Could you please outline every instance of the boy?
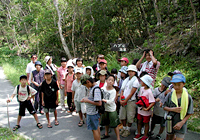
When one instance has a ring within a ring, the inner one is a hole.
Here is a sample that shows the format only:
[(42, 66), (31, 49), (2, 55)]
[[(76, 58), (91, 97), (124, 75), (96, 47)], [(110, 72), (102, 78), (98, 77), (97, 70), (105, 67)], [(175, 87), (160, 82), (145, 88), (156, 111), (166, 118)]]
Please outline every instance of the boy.
[[(172, 116), (172, 121), (173, 133), (170, 137), (170, 135), (167, 135), (166, 139), (169, 140), (173, 139), (175, 138), (177, 140), (183, 140), (186, 132), (187, 130), (187, 121), (192, 114), (194, 113), (193, 110), (193, 101), (191, 96), (189, 95), (184, 87), (186, 82), (184, 75), (180, 74), (175, 74), (177, 75), (173, 75), (171, 82), (172, 83), (174, 87), (174, 91), (170, 93), (166, 96), (166, 100), (163, 106), (164, 106), (164, 110), (168, 111), (169, 112), (168, 115)], [(176, 135), (176, 138), (175, 137)]]
[(71, 91), (72, 84), (75, 79), (75, 76), (73, 70), (74, 70), (74, 66), (70, 61), (70, 63), (68, 62), (67, 66), (68, 72), (65, 77), (65, 93), (67, 93), (67, 97), (68, 111), (66, 112), (71, 113), (75, 110), (74, 109), (72, 105), (72, 89)]
[[(15, 95), (17, 95), (17, 99), (19, 103), (19, 112), (17, 120), (17, 124), (14, 128), (13, 126), (13, 131), (15, 131), (21, 127), (20, 124), (20, 123), (22, 116), (25, 116), (25, 109), (27, 108), (29, 112), (29, 113), (33, 115), (37, 123), (37, 125), (36, 125), (39, 129), (43, 128), (42, 124), (40, 124), (37, 116), (36, 112), (33, 107), (30, 99), (37, 93), (37, 91), (31, 87), (27, 85), (26, 86), (27, 80), (27, 76), (25, 75), (21, 75), (23, 76), (20, 76), (19, 80), (21, 84), (18, 86), (16, 86), (14, 91), (11, 97), (9, 98), (12, 98), (7, 100), (8, 103), (11, 102)], [(29, 94), (30, 92), (30, 96)]]
[(159, 140), (161, 139), (161, 135), (163, 132), (165, 128), (165, 121), (164, 116), (165, 112), (162, 107), (162, 104), (165, 98), (165, 93), (170, 84), (171, 84), (170, 81), (171, 80), (170, 77), (164, 77), (162, 81), (161, 82), (161, 86), (154, 89), (154, 93), (153, 94), (156, 102), (155, 103), (153, 110), (153, 117), (151, 123), (151, 128), (150, 135), (153, 135), (153, 131), (155, 127), (155, 124), (160, 124), (160, 129), (158, 134), (157, 134), (155, 139), (159, 139)]
[(86, 74), (85, 74), (81, 76), (81, 81), (82, 85), (86, 86), (90, 90), (87, 96), (89, 96), (82, 99), (81, 102), (85, 102), (86, 103), (87, 121), (87, 126), (88, 130), (92, 130), (94, 139), (96, 140), (100, 140), (100, 130), (98, 126), (99, 124), (100, 113), (99, 115), (97, 108), (96, 110), (96, 106), (100, 106), (102, 105), (101, 96), (101, 92), (97, 85), (96, 86), (93, 80), (93, 79)]
[[(153, 81), (151, 85), (154, 87), (154, 85), (157, 74), (158, 71), (160, 66), (160, 62), (158, 61), (157, 60), (154, 56), (154, 52), (152, 50), (148, 49), (146, 49), (145, 51), (144, 49), (143, 55), (137, 63), (136, 66), (139, 71), (138, 76), (144, 71), (146, 71), (153, 79)], [(145, 57), (146, 60), (143, 64), (142, 62)]]
[(100, 70), (95, 73), (95, 81), (99, 80), (98, 79), (98, 75), (101, 70), (105, 70), (107, 73), (107, 75), (110, 75), (110, 73), (107, 69), (107, 61), (105, 59), (101, 59), (99, 62)]
[(77, 68), (76, 67), (75, 72), (77, 79), (73, 81), (71, 91), (72, 89), (72, 102), (75, 103), (76, 109), (77, 112), (79, 113), (80, 121), (78, 124), (79, 128), (80, 127), (84, 124), (83, 118), (83, 114), (84, 114), (86, 118), (86, 108), (85, 103), (82, 103), (80, 102), (82, 98), (83, 98), (87, 95), (86, 94), (85, 86), (81, 85), (80, 79), (82, 75), (82, 73), (83, 73), (81, 68)]
[(58, 105), (58, 91), (59, 89), (56, 81), (52, 79), (52, 75), (51, 70), (47, 69), (45, 71), (45, 79), (42, 84), (41, 87), (42, 98), (42, 102), (44, 109), (45, 114), (46, 112), (46, 116), (48, 123), (47, 127), (49, 128), (53, 128), (52, 127), (49, 117), (49, 112), (54, 112), (55, 122), (54, 121), (55, 126), (59, 125), (59, 123), (57, 119), (57, 112), (56, 108)]
[(107, 76), (107, 72), (104, 70), (100, 70), (100, 71), (97, 76), (97, 79), (100, 79), (96, 82), (97, 84), (100, 88), (108, 86), (107, 85), (106, 80)]
[[(120, 104), (121, 104), (119, 116), (120, 116), (120, 119), (123, 125), (123, 129), (120, 131), (120, 135), (123, 137), (127, 137), (131, 134), (130, 131), (135, 115), (136, 111), (136, 103), (135, 105), (136, 99), (135, 94), (139, 86), (139, 82), (136, 76), (137, 76), (137, 69), (135, 65), (129, 65), (127, 71), (127, 72), (129, 76), (123, 81), (121, 89), (120, 98)], [(125, 97), (123, 101), (122, 96), (124, 96)], [(126, 124), (128, 123), (128, 125), (126, 128)]]
[(61, 66), (62, 67), (58, 68), (57, 72), (58, 78), (57, 76), (58, 80), (58, 84), (60, 91), (60, 103), (62, 108), (62, 112), (63, 111), (67, 110), (65, 108), (65, 95), (66, 97), (65, 92), (65, 87), (64, 89), (65, 83), (65, 77), (67, 73), (67, 62), (66, 58), (62, 57), (61, 60)]
[(36, 70), (32, 71), (31, 80), (31, 81), (34, 85), (34, 89), (37, 90), (37, 94), (36, 92), (35, 97), (34, 107), (37, 113), (38, 107), (39, 105), (39, 113), (43, 115), (44, 114), (43, 110), (42, 101), (41, 103), (42, 98), (41, 100), (41, 95), (40, 88), (41, 90), (41, 85), (44, 79), (44, 70), (40, 69), (42, 68), (42, 65), (40, 61), (36, 61), (35, 64)]

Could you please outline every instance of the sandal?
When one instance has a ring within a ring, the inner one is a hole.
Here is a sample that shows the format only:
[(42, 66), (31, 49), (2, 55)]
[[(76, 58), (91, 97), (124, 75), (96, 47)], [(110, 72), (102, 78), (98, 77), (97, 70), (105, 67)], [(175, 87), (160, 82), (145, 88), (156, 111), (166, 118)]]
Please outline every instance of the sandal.
[(82, 125), (85, 124), (83, 120), (81, 120), (78, 124), (79, 128), (80, 127), (84, 126)]
[(43, 127), (41, 123), (37, 123), (37, 125), (36, 126), (40, 129), (44, 128)]
[(57, 126), (59, 125), (59, 121), (55, 121), (54, 125), (55, 123), (55, 126)]
[(102, 136), (101, 134), (101, 139), (105, 139), (110, 137), (110, 135), (107, 135), (103, 134)]
[(47, 125), (48, 128), (52, 128), (52, 125), (50, 124)]
[(15, 131), (20, 128), (20, 125), (15, 125), (17, 126), (13, 127), (13, 131)]

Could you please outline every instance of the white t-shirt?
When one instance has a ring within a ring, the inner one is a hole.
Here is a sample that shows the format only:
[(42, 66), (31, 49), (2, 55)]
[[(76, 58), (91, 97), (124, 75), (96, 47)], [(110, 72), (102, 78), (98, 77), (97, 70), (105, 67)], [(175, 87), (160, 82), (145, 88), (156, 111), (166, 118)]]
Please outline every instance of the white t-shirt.
[[(139, 82), (137, 78), (136, 77), (135, 81), (134, 81), (132, 86), (130, 88), (129, 83), (130, 82), (132, 81), (130, 80), (129, 80), (125, 87), (123, 94), (125, 97), (126, 99), (128, 97), (131, 92), (132, 88), (138, 88), (139, 86)], [(138, 91), (136, 90), (132, 97), (131, 96), (130, 100), (136, 100), (135, 93)]]
[[(26, 86), (23, 88), (20, 84), (18, 95), (18, 100), (23, 102), (23, 101), (27, 100), (28, 96), (27, 86)], [(35, 89), (30, 86), (29, 85), (30, 95), (31, 96), (32, 96), (36, 94), (37, 92)], [(17, 86), (16, 86), (13, 92), (14, 96), (17, 95)]]
[(75, 92), (74, 99), (74, 100), (79, 102), (83, 99), (82, 98), (86, 97), (86, 87), (82, 85), (80, 81), (78, 83), (77, 79), (73, 81), (72, 85), (71, 90)]
[(36, 70), (35, 65), (31, 60), (31, 62), (27, 64), (26, 70), (27, 71), (25, 72), (30, 74), (29, 79), (28, 79), (31, 84), (31, 74), (33, 70)]
[(105, 111), (109, 112), (113, 112), (116, 111), (115, 96), (116, 98), (116, 90), (114, 88), (111, 90), (107, 90), (106, 87), (102, 87), (103, 93), (103, 99), (104, 99), (108, 102), (106, 103), (105, 104)]

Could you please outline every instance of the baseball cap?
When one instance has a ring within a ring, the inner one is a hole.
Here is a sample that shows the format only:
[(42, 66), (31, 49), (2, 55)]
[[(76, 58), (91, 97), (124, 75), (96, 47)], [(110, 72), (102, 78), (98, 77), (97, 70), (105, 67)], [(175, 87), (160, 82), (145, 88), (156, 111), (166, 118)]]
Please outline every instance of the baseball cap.
[(85, 82), (90, 79), (90, 76), (86, 74), (82, 75), (80, 80), (82, 85), (87, 83)]
[(120, 70), (119, 71), (119, 72), (123, 72), (123, 73), (127, 74), (127, 71), (128, 67), (126, 66), (122, 66)]
[(170, 82), (171, 78), (169, 77), (164, 77), (161, 83), (166, 87), (168, 87), (171, 83)]
[(107, 64), (107, 61), (105, 59), (101, 59), (99, 62), (99, 63), (103, 63)]
[(76, 68), (75, 71), (75, 73), (83, 73), (83, 72), (82, 68)]
[(177, 74), (173, 75), (171, 82), (172, 83), (176, 83), (181, 82), (186, 83), (186, 80), (184, 75), (182, 74)]
[(129, 62), (128, 58), (124, 57), (120, 59), (118, 59), (119, 62), (124, 61), (126, 61), (128, 64)]
[(45, 74), (52, 74), (51, 70), (50, 69), (46, 69), (45, 72)]
[(64, 57), (62, 57), (61, 60), (61, 62), (67, 62), (67, 59)]
[(183, 74), (178, 70), (173, 71), (175, 72), (169, 72), (168, 75), (171, 76), (175, 75), (176, 74)]

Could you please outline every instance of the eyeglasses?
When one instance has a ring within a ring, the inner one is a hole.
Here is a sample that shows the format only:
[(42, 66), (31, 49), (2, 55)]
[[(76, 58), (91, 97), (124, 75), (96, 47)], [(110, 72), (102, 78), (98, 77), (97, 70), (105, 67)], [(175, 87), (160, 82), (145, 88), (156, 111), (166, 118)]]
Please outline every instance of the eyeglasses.
[(37, 59), (37, 57), (32, 57), (32, 59)]

